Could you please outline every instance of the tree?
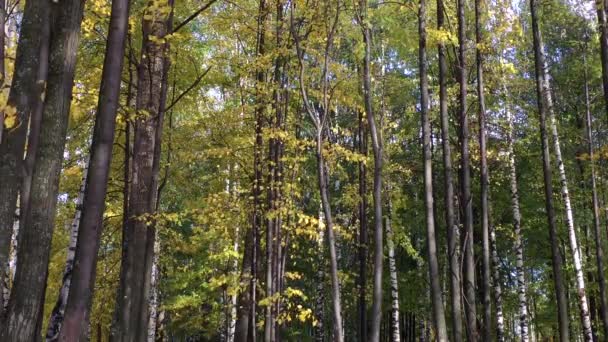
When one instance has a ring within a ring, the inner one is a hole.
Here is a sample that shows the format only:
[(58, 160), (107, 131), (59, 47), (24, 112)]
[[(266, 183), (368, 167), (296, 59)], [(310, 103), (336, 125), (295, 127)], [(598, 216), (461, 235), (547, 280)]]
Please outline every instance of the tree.
[[(461, 297), (461, 269), (459, 247), (460, 244), (458, 227), (455, 220), (454, 205), (454, 187), (452, 177), (452, 162), (450, 141), (449, 122), (447, 88), (447, 76), (446, 49), (444, 41), (440, 40), (438, 46), (439, 80), (439, 100), (443, 156), (444, 180), (445, 196), (444, 194), (446, 228), (447, 232), (449, 268), (451, 297), (452, 331), (454, 341), (458, 342), (462, 341), (462, 320)], [(438, 30), (445, 30), (444, 5), (443, 0), (437, 0), (437, 22)]]
[(116, 311), (116, 320), (112, 338), (117, 341), (128, 340), (140, 340), (147, 336), (148, 314), (148, 296), (150, 292), (151, 276), (156, 231), (149, 216), (155, 214), (158, 191), (158, 179), (161, 136), (165, 108), (167, 80), (166, 74), (168, 70), (165, 56), (169, 43), (159, 44), (157, 40), (166, 38), (170, 31), (173, 3), (169, 1), (158, 4), (149, 4), (142, 19), (143, 36), (141, 57), (139, 63), (137, 81), (136, 115), (131, 176), (131, 187), (129, 195), (128, 221), (123, 233), (123, 257), (121, 261), (121, 279)]
[[(328, 187), (328, 169), (324, 155), (324, 141), (326, 140), (330, 100), (329, 94), (330, 88), (328, 72), (329, 55), (333, 47), (333, 41), (336, 33), (340, 11), (340, 2), (336, 1), (335, 13), (327, 12), (327, 18), (322, 18), (328, 21), (328, 29), (326, 33), (325, 44), (323, 54), (321, 76), (319, 82), (321, 89), (321, 98), (318, 103), (313, 104), (309, 99), (306, 85), (304, 82), (305, 66), (303, 61), (305, 52), (300, 43), (301, 38), (295, 24), (292, 4), (291, 25), (291, 33), (295, 42), (299, 68), (299, 87), (305, 110), (315, 127), (315, 154), (317, 162), (317, 179), (321, 200), (323, 215), (325, 222), (330, 261), (330, 275), (332, 287), (333, 329), (333, 339), (337, 342), (344, 341), (343, 333), (342, 310), (338, 272), (336, 245), (333, 218), (329, 200)], [(383, 224), (380, 220), (380, 230)], [(334, 14), (333, 20), (329, 15)]]
[(425, 206), (426, 218), (428, 263), (429, 271), (429, 279), (431, 283), (431, 298), (433, 309), (433, 321), (437, 335), (437, 341), (447, 341), (447, 329), (445, 321), (439, 272), (439, 266), (437, 254), (437, 245), (435, 231), (433, 193), (433, 178), (431, 144), (431, 130), (428, 109), (429, 105), (427, 65), (426, 46), (426, 4), (425, 0), (421, 0), (419, 7), (419, 51), (420, 93), (421, 117), (424, 170)]
[[(38, 82), (39, 66), (43, 64), (41, 51), (46, 37), (48, 43), (48, 34), (43, 34), (48, 26), (49, 5), (46, 1), (27, 4), (24, 9), (16, 55), (14, 69), (8, 101), (3, 115), (2, 139), (0, 143), (0, 203), (0, 265), (7, 265), (8, 259), (15, 211), (22, 178), (20, 170), (23, 166), (23, 156), (30, 117), (35, 110), (42, 90)], [(0, 283), (5, 284), (5, 272), (0, 272)]]
[(533, 36), (533, 40), (537, 101), (540, 128), (540, 132), (543, 164), (543, 172), (546, 212), (547, 216), (551, 246), (553, 276), (557, 305), (560, 340), (565, 341), (569, 340), (569, 331), (567, 305), (562, 272), (562, 263), (557, 236), (557, 230), (553, 197), (552, 173), (551, 168), (551, 158), (549, 150), (549, 140), (546, 127), (547, 112), (545, 100), (544, 87), (544, 74), (543, 69), (545, 64), (543, 60), (542, 43), (538, 22), (537, 12), (538, 0), (530, 0), (530, 4)]
[(61, 326), (59, 336), (60, 340), (76, 340), (86, 337), (94, 286), (95, 282), (97, 257), (103, 225), (103, 217), (115, 129), (115, 123), (118, 106), (122, 67), (128, 27), (129, 1), (113, 1), (100, 88), (100, 94), (97, 107), (97, 114), (92, 141), (88, 175), (87, 175), (76, 250), (74, 258), (75, 262), (65, 312), (64, 322)]
[(459, 122), (460, 126), (459, 135), (461, 166), (461, 204), (463, 215), (463, 224), (465, 235), (463, 243), (464, 255), (464, 283), (463, 287), (465, 300), (464, 300), (467, 323), (467, 335), (470, 341), (477, 341), (477, 336), (475, 280), (474, 243), (473, 214), (471, 192), (470, 171), (469, 134), (467, 106), (467, 84), (466, 61), (466, 42), (467, 44), (465, 21), (465, 7), (464, 0), (459, 0), (457, 8), (458, 20), (458, 40), (459, 44), (458, 63), (458, 79), (460, 91), (459, 96)]

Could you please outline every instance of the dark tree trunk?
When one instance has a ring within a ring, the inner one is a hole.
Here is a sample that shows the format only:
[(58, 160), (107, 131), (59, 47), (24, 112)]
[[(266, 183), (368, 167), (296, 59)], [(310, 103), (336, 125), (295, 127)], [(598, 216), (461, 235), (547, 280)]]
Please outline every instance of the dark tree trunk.
[[(444, 175), (445, 196), (444, 200), (445, 204), (446, 227), (448, 239), (448, 252), (451, 295), (452, 333), (454, 342), (462, 342), (461, 276), (461, 268), (459, 248), (460, 244), (458, 227), (455, 221), (454, 204), (454, 189), (452, 171), (452, 162), (449, 129), (449, 124), (448, 103), (446, 77), (447, 72), (445, 43), (440, 42), (438, 47), (439, 61), (439, 93), (442, 139), (443, 153)], [(437, 17), (438, 29), (445, 29), (444, 24), (444, 7), (443, 0), (437, 0)]]
[[(235, 333), (235, 342), (256, 341), (257, 293), (258, 272), (257, 267), (258, 263), (260, 231), (263, 215), (261, 206), (262, 172), (261, 165), (263, 138), (262, 134), (264, 105), (260, 94), (256, 92), (255, 123), (254, 166), (254, 182), (252, 187), (253, 203), (253, 209), (251, 221), (251, 231), (247, 235), (245, 243), (245, 252), (243, 258), (243, 268), (240, 281), (249, 281), (248, 290), (244, 291), (239, 295)], [(258, 25), (256, 54), (259, 58), (265, 54), (265, 35), (266, 23), (265, 0), (260, 0), (258, 11)], [(256, 83), (260, 84), (265, 81), (265, 72), (259, 68), (256, 72)]]
[(543, 165), (543, 172), (545, 187), (545, 201), (551, 245), (553, 274), (554, 283), (557, 303), (560, 341), (569, 341), (569, 323), (567, 307), (566, 292), (564, 286), (564, 279), (562, 273), (562, 264), (557, 233), (557, 229), (553, 199), (553, 192), (551, 162), (551, 158), (549, 150), (549, 141), (546, 124), (547, 114), (543, 91), (543, 74), (544, 62), (541, 49), (542, 45), (541, 36), (538, 23), (537, 12), (538, 0), (530, 0), (534, 50), (538, 110), (539, 114), (541, 145), (542, 143)]
[[(368, 332), (367, 331), (367, 312), (366, 295), (367, 273), (368, 238), (367, 225), (367, 168), (364, 162), (359, 162), (359, 206), (358, 210), (359, 220), (359, 246), (358, 250), (359, 258), (359, 275), (358, 279), (359, 301), (358, 305), (359, 315), (359, 341), (367, 341)], [(358, 131), (359, 153), (367, 157), (367, 132), (365, 128), (365, 122), (363, 116), (363, 112), (359, 112), (358, 116), (359, 126)]]
[(482, 340), (487, 341), (491, 340), (492, 325), (491, 312), (491, 277), (489, 223), (489, 178), (487, 160), (486, 114), (485, 105), (483, 66), (484, 57), (480, 47), (483, 42), (482, 31), (482, 5), (481, 0), (475, 0), (475, 17), (477, 82), (478, 104), (479, 136), (481, 183), (481, 216), (482, 240), (483, 294), (482, 302), (484, 311), (483, 319)]
[[(48, 35), (43, 32), (48, 32), (50, 9), (50, 3), (46, 1), (33, 1), (25, 4), (14, 68), (14, 73), (7, 105), (15, 109), (15, 124), (9, 130), (0, 125), (0, 129), (5, 132), (1, 134), (0, 147), (0, 264), (3, 268), (8, 262), (15, 209), (22, 179), (23, 169), (23, 155), (29, 121), (40, 101), (41, 89), (38, 79), (41, 62), (41, 52), (43, 44), (48, 43)], [(6, 284), (5, 273), (0, 271), (0, 284)], [(4, 330), (5, 326), (0, 326), (0, 330)], [(0, 314), (4, 310), (0, 307)], [(9, 125), (5, 120), (4, 124)], [(1, 316), (0, 321), (4, 320)]]
[[(4, 338), (13, 341), (21, 341), (40, 340), (40, 330), (42, 323), (42, 314), (50, 253), (60, 175), (66, 138), (78, 46), (83, 4), (80, 0), (74, 0), (58, 5), (53, 5), (50, 14), (53, 18), (50, 34), (50, 41), (47, 48), (43, 42), (40, 59), (39, 79), (43, 80), (48, 59), (48, 76), (45, 99), (40, 124), (41, 134), (38, 138), (34, 164), (25, 199), (22, 203), (24, 216), (19, 234), (18, 264), (7, 319), (7, 328)], [(29, 182), (28, 174), (25, 180)], [(48, 55), (44, 50), (48, 48)]]
[(371, 31), (367, 22), (367, 0), (360, 1), (361, 18), (361, 22), (365, 47), (365, 53), (363, 67), (363, 87), (364, 103), (372, 145), (374, 157), (374, 179), (373, 190), (374, 212), (374, 274), (372, 304), (371, 330), (369, 340), (373, 342), (379, 342), (380, 338), (380, 331), (382, 316), (382, 289), (383, 259), (384, 255), (383, 246), (382, 188), (383, 148), (379, 131), (376, 125), (376, 121), (372, 107), (372, 91), (370, 66), (371, 56)]
[(585, 124), (586, 126), (587, 151), (589, 155), (591, 176), (590, 174), (590, 179), (592, 194), (593, 228), (594, 226), (594, 238), (596, 250), (596, 259), (598, 275), (600, 310), (600, 316), (604, 329), (604, 337), (608, 339), (608, 307), (606, 291), (606, 284), (603, 260), (602, 235), (600, 225), (599, 203), (597, 191), (595, 164), (595, 157), (592, 127), (592, 121), (589, 92), (587, 66), (586, 51), (583, 56), (584, 64), (584, 92), (586, 108)]
[(83, 177), (80, 189), (76, 201), (76, 209), (72, 223), (70, 227), (70, 237), (67, 254), (66, 262), (61, 285), (56, 303), (52, 310), (47, 329), (46, 336), (46, 342), (57, 341), (64, 316), (68, 298), (71, 281), (78, 235), (82, 213), (83, 202), (89, 165), (89, 161), (87, 159), (83, 173)]
[(465, 233), (463, 245), (464, 253), (464, 278), (463, 282), (465, 311), (467, 323), (466, 327), (467, 331), (468, 340), (473, 342), (478, 340), (476, 313), (475, 266), (474, 253), (474, 236), (470, 170), (469, 133), (467, 107), (467, 83), (466, 60), (466, 47), (467, 43), (465, 21), (465, 0), (459, 0), (457, 8), (458, 18), (458, 39), (459, 43), (458, 66), (458, 78), (460, 89), (459, 98), (460, 104), (459, 108), (461, 161), (461, 202), (463, 217), (463, 225)]
[(432, 319), (437, 336), (437, 341), (442, 342), (448, 341), (442, 297), (442, 291), (440, 281), (440, 276), (435, 229), (434, 211), (433, 188), (432, 156), (431, 145), (431, 129), (428, 108), (429, 104), (427, 64), (426, 45), (426, 0), (420, 0), (419, 15), (419, 55), (420, 89), (421, 95), (420, 100), (421, 110), (421, 114), (424, 173), (425, 203), (427, 238), (427, 250), (428, 256), (429, 278), (431, 285), (431, 298), (433, 318)]
[(113, 1), (109, 27), (109, 31), (101, 81), (96, 120), (90, 153), (89, 172), (86, 182), (82, 214), (81, 218), (72, 277), (64, 321), (61, 327), (59, 339), (63, 341), (83, 340), (87, 338), (89, 328), (88, 323), (95, 281), (97, 253), (99, 247), (101, 232), (103, 227), (102, 220), (105, 204), (105, 198), (113, 148), (116, 114), (118, 106), (122, 66), (128, 25), (128, 0)]
[(602, 79), (605, 110), (608, 115), (608, 22), (606, 8), (608, 4), (608, 0), (596, 0), (596, 7), (598, 19), (598, 30), (600, 34), (599, 37), (601, 60), (602, 70)]
[[(120, 283), (115, 326), (112, 336), (112, 341), (141, 341), (146, 339), (148, 333), (149, 311), (148, 299), (151, 287), (151, 275), (154, 253), (154, 242), (156, 237), (154, 225), (146, 222), (145, 216), (154, 214), (156, 210), (160, 149), (166, 89), (168, 66), (165, 56), (168, 50), (168, 44), (159, 44), (154, 41), (168, 34), (172, 15), (165, 15), (158, 13), (153, 19), (144, 18), (142, 24), (143, 30), (142, 51), (140, 63), (138, 67), (138, 83), (136, 105), (136, 113), (141, 113), (135, 121), (131, 184), (128, 213), (129, 218), (124, 231), (123, 259), (121, 265)], [(172, 8), (172, 2), (168, 0), (167, 5)]]

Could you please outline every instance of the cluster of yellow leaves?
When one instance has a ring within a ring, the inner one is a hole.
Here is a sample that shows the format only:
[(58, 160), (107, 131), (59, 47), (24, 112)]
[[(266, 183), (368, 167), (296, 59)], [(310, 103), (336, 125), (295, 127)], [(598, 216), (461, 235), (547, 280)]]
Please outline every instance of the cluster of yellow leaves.
[(436, 29), (431, 27), (427, 27), (427, 37), (429, 46), (441, 43), (448, 44), (457, 44), (458, 40), (454, 33), (448, 30), (442, 29)]

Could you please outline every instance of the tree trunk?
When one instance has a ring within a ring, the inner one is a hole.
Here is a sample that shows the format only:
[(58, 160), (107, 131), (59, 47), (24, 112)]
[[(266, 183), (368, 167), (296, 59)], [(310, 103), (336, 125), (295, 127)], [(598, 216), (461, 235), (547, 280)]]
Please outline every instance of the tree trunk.
[[(21, 202), (24, 216), (19, 234), (18, 264), (9, 306), (6, 331), (3, 336), (6, 340), (17, 341), (40, 340), (39, 334), (42, 321), (42, 314), (50, 253), (60, 175), (66, 138), (78, 46), (83, 4), (80, 0), (72, 0), (67, 3), (52, 6), (52, 21), (44, 25), (50, 25), (50, 41), (48, 47), (48, 54), (42, 51), (40, 64), (45, 65), (48, 58), (48, 77), (40, 126), (39, 144), (31, 177), (31, 189)], [(45, 71), (39, 69), (39, 79), (43, 79)]]
[[(461, 268), (459, 248), (460, 244), (458, 227), (455, 221), (454, 210), (454, 187), (453, 183), (451, 151), (449, 129), (449, 124), (448, 103), (446, 77), (447, 72), (445, 44), (441, 40), (438, 46), (439, 64), (439, 95), (444, 169), (445, 205), (446, 226), (448, 241), (448, 252), (450, 279), (452, 326), (453, 342), (462, 342), (462, 333), (461, 282)], [(445, 29), (444, 24), (444, 5), (443, 0), (437, 0), (437, 21), (439, 30)]]
[(561, 150), (560, 142), (554, 110), (551, 92), (549, 71), (544, 54), (544, 47), (541, 43), (540, 51), (543, 69), (542, 77), (544, 98), (546, 102), (548, 118), (553, 138), (555, 157), (558, 168), (560, 180), (562, 198), (566, 215), (565, 219), (568, 230), (569, 241), (573, 257), (577, 290), (577, 294), (579, 298), (579, 308), (582, 322), (583, 334), (585, 341), (592, 341), (593, 337), (589, 310), (585, 284), (581, 253), (578, 245), (573, 211), (569, 192), (569, 188)]
[[(152, 19), (144, 17), (142, 24), (143, 30), (142, 53), (138, 71), (138, 90), (135, 110), (140, 114), (135, 123), (131, 186), (128, 211), (129, 219), (124, 231), (123, 259), (121, 263), (121, 272), (115, 329), (112, 336), (112, 341), (140, 341), (146, 338), (149, 319), (148, 297), (151, 287), (151, 276), (154, 253), (154, 243), (156, 236), (154, 225), (146, 223), (145, 217), (156, 212), (160, 149), (167, 78), (168, 64), (165, 56), (168, 51), (168, 43), (160, 44), (154, 42), (169, 33), (172, 11), (168, 15), (156, 12)], [(172, 0), (166, 3), (172, 9)], [(148, 7), (147, 11), (155, 11), (155, 9)]]
[(321, 195), (322, 208), (325, 220), (327, 238), (330, 257), (330, 274), (332, 286), (333, 330), (334, 337), (333, 338), (335, 342), (343, 342), (342, 318), (340, 288), (338, 273), (337, 257), (335, 237), (333, 222), (333, 218), (330, 205), (327, 185), (328, 179), (328, 172), (322, 152), (322, 130), (317, 133), (317, 165), (318, 182)]
[(389, 197), (388, 202), (387, 214), (385, 220), (385, 225), (387, 241), (388, 255), (390, 280), (391, 294), (391, 315), (390, 326), (391, 337), (390, 341), (395, 342), (401, 342), (400, 321), (399, 291), (397, 271), (395, 256), (394, 237), (391, 225), (392, 215), (392, 204), (390, 198), (390, 192), (386, 195)]
[(540, 134), (542, 146), (543, 164), (543, 174), (545, 186), (545, 200), (551, 245), (553, 276), (557, 303), (560, 341), (569, 341), (569, 331), (566, 292), (564, 286), (564, 279), (562, 273), (562, 264), (557, 235), (557, 229), (553, 199), (553, 187), (552, 182), (551, 159), (549, 148), (549, 141), (546, 126), (547, 111), (544, 96), (544, 83), (543, 79), (544, 57), (542, 53), (542, 40), (539, 28), (536, 10), (538, 5), (538, 0), (530, 0), (535, 64), (538, 112), (539, 112)]
[(592, 201), (594, 236), (596, 251), (596, 259), (598, 275), (600, 307), (600, 315), (604, 329), (604, 336), (608, 339), (608, 306), (606, 292), (606, 284), (603, 261), (602, 236), (600, 226), (600, 221), (599, 204), (597, 192), (595, 165), (595, 155), (592, 128), (592, 119), (590, 107), (588, 80), (586, 52), (583, 54), (584, 64), (584, 90), (586, 110), (585, 122), (586, 126), (586, 134), (590, 164), (590, 176), (592, 195)]
[(437, 253), (437, 245), (435, 233), (433, 190), (432, 156), (431, 145), (431, 131), (429, 113), (428, 111), (429, 103), (427, 65), (426, 44), (426, 0), (420, 0), (419, 9), (419, 54), (420, 88), (421, 96), (420, 100), (421, 110), (421, 116), (424, 171), (425, 204), (427, 239), (427, 250), (428, 256), (429, 278), (431, 285), (431, 298), (433, 318), (432, 319), (437, 336), (437, 340), (440, 342), (448, 341), (442, 297), (442, 291), (440, 281), (440, 274)]
[(149, 314), (147, 332), (147, 342), (155, 342), (156, 332), (156, 326), (158, 314), (159, 300), (159, 292), (160, 270), (159, 260), (160, 244), (159, 238), (157, 235), (154, 244), (154, 253), (151, 274), (150, 294), (149, 295), (148, 308)]
[(95, 282), (97, 253), (99, 246), (102, 228), (102, 221), (105, 204), (105, 198), (114, 141), (115, 121), (118, 104), (125, 43), (128, 29), (128, 0), (119, 0), (113, 2), (106, 50), (102, 74), (102, 79), (90, 156), (89, 171), (86, 184), (74, 266), (68, 300), (65, 311), (65, 317), (60, 334), (60, 341), (74, 341), (86, 338), (88, 329), (88, 320)]
[(371, 34), (369, 26), (367, 22), (367, 0), (361, 0), (360, 4), (361, 16), (361, 22), (365, 47), (365, 53), (363, 67), (363, 88), (364, 102), (368, 125), (371, 138), (374, 157), (374, 183), (373, 187), (374, 215), (374, 274), (371, 330), (369, 338), (370, 342), (379, 342), (380, 338), (380, 331), (382, 316), (382, 287), (383, 259), (384, 255), (383, 246), (382, 188), (383, 148), (381, 138), (376, 123), (372, 106), (372, 92), (370, 68), (371, 50)]
[[(367, 329), (367, 306), (366, 302), (367, 268), (368, 239), (367, 224), (367, 168), (364, 162), (358, 162), (359, 172), (359, 206), (358, 210), (359, 222), (359, 246), (358, 250), (359, 264), (358, 290), (359, 290), (358, 308), (359, 318), (359, 341), (367, 341), (368, 334)], [(365, 128), (365, 122), (363, 116), (363, 112), (359, 112), (358, 125), (359, 153), (364, 156), (367, 156), (367, 132)]]
[(602, 71), (602, 77), (603, 91), (605, 110), (608, 115), (608, 26), (606, 8), (608, 1), (604, 0), (596, 0), (596, 7), (598, 19), (599, 42), (600, 48)]
[[(8, 102), (8, 106), (15, 109), (16, 114), (10, 118), (16, 120), (14, 127), (5, 130), (5, 126), (0, 126), (0, 131), (4, 131), (0, 145), (0, 266), (8, 263), (12, 230), (18, 195), (22, 180), (23, 155), (29, 121), (41, 97), (41, 88), (38, 82), (39, 68), (41, 64), (41, 55), (42, 45), (49, 41), (44, 33), (48, 27), (48, 20), (50, 8), (50, 3), (45, 1), (34, 1), (25, 5), (22, 19), (11, 87)], [(0, 272), (0, 284), (4, 284), (6, 281), (4, 272)], [(4, 121), (4, 125), (8, 125), (8, 121)], [(4, 330), (3, 323), (0, 330)], [(6, 298), (1, 298), (6, 302)]]
[(463, 217), (463, 224), (465, 235), (463, 244), (464, 254), (464, 278), (463, 282), (465, 310), (467, 334), (468, 340), (472, 342), (477, 341), (478, 336), (476, 317), (475, 266), (474, 253), (474, 237), (470, 171), (469, 134), (467, 107), (467, 83), (466, 60), (466, 51), (465, 0), (459, 0), (457, 5), (458, 21), (458, 39), (459, 43), (458, 68), (458, 78), (460, 91), (459, 96), (460, 105), (459, 108), (460, 132), (461, 164), (461, 202)]
[(481, 220), (482, 240), (483, 294), (482, 302), (484, 311), (483, 319), (482, 340), (486, 341), (490, 341), (492, 332), (491, 305), (491, 278), (489, 224), (489, 201), (488, 197), (489, 189), (489, 180), (487, 159), (486, 117), (484, 88), (483, 65), (484, 57), (481, 49), (481, 45), (483, 40), (482, 33), (482, 7), (481, 0), (475, 0), (475, 17), (477, 78), (478, 108), (479, 132), (481, 187)]
[[(521, 335), (521, 342), (529, 342), (528, 314), (527, 305), (527, 287), (525, 279), (525, 271), (523, 257), (523, 244), (521, 228), (521, 218), (519, 197), (517, 175), (514, 148), (514, 125), (513, 118), (509, 104), (505, 102), (505, 108), (508, 125), (507, 132), (509, 174), (511, 198), (511, 206), (515, 243), (514, 247), (516, 258), (517, 288), (519, 304), (519, 315)], [(506, 99), (510, 96), (506, 90), (506, 86), (504, 86)]]
[[(0, 0), (0, 56), (0, 87), (4, 87), (6, 84), (5, 55), (5, 29), (7, 16), (6, 9), (6, 0)], [(0, 112), (0, 143), (2, 142), (2, 138), (4, 129), (4, 113)], [(2, 299), (2, 294), (0, 294), (0, 304)], [(4, 280), (3, 278), (0, 278), (0, 282)], [(2, 309), (0, 307), (0, 314)]]
[(63, 321), (66, 306), (68, 298), (71, 281), (78, 235), (82, 210), (87, 177), (89, 166), (89, 160), (87, 159), (83, 173), (82, 181), (76, 202), (76, 211), (71, 226), (70, 237), (62, 283), (56, 303), (52, 311), (46, 333), (46, 341), (49, 342), (58, 340), (60, 328)]
[(490, 245), (492, 260), (493, 278), (494, 286), (494, 295), (496, 310), (496, 339), (498, 342), (502, 342), (505, 340), (504, 321), (504, 316), (502, 295), (501, 276), (500, 278), (499, 265), (500, 261), (498, 255), (496, 243), (495, 228), (491, 225), (490, 238)]
[[(320, 267), (318, 269), (316, 273), (316, 281), (317, 283), (316, 287), (315, 306), (315, 313), (317, 324), (314, 329), (314, 340), (317, 342), (325, 342), (325, 306), (324, 302), (325, 302), (324, 290), (325, 278), (323, 257), (321, 257)], [(323, 248), (325, 232), (323, 228), (324, 222), (324, 215), (322, 207), (319, 211), (319, 226), (317, 243), (319, 256), (325, 256), (324, 246)]]

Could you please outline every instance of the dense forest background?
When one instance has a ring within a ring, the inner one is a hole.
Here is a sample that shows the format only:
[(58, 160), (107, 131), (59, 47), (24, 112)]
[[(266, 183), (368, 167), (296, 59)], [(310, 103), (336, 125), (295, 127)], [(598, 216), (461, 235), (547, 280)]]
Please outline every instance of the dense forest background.
[(608, 222), (608, 1), (572, 0), (394, 0), (0, 0), (0, 220), (0, 341), (372, 341), (603, 341), (608, 339), (608, 307), (606, 289)]

